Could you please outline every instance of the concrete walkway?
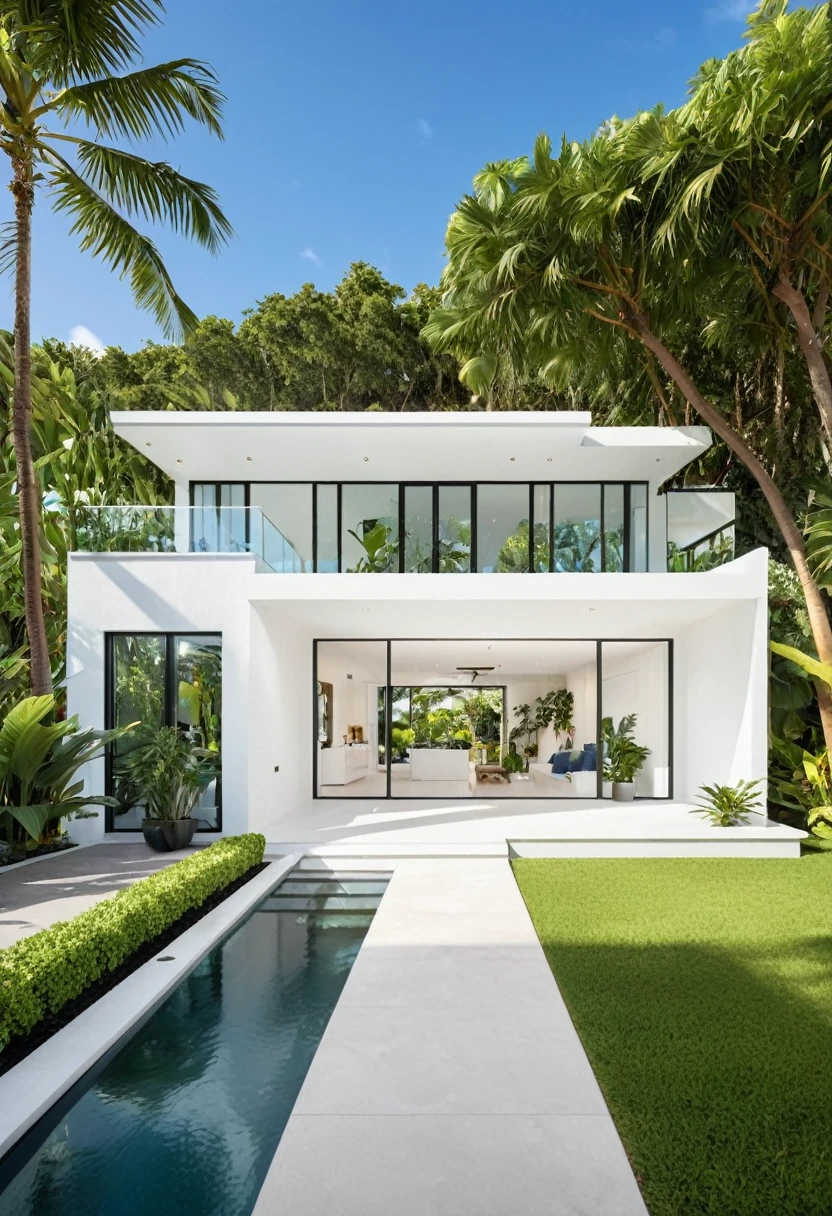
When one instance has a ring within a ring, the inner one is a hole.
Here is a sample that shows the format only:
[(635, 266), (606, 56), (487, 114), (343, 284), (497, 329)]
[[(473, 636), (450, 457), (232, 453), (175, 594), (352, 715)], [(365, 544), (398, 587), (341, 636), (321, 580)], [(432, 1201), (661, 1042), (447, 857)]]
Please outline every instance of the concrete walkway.
[(508, 863), (497, 859), (400, 861), (315, 1057), (255, 1207), (255, 1216), (292, 1212), (305, 1216), (507, 1216), (646, 1216), (646, 1210), (606, 1105), (540, 947)]
[(39, 931), (58, 921), (67, 920), (120, 890), (193, 852), (193, 848), (164, 854), (155, 853), (143, 841), (133, 844), (101, 844), (72, 849), (6, 870), (0, 868), (0, 948)]

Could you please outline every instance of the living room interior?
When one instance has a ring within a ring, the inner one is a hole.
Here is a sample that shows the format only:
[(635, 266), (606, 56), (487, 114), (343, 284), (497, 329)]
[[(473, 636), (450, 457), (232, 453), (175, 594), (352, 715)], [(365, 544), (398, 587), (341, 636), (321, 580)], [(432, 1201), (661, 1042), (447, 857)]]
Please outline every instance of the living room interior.
[(672, 796), (670, 721), (670, 643), (665, 640), (629, 640), (469, 639), (324, 640), (315, 643), (315, 796), (321, 798), (444, 798), (579, 799), (611, 797), (612, 785), (599, 774), (599, 732), (602, 760), (608, 749), (607, 734), (630, 718), (630, 734), (646, 753), (635, 784), (635, 797), (664, 798)]

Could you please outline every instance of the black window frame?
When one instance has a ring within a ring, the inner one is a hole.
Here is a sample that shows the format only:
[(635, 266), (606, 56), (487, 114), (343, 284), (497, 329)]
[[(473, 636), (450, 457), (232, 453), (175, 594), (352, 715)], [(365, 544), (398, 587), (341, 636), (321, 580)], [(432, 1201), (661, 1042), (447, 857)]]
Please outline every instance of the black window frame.
[[(221, 652), (225, 650), (222, 630), (183, 630), (171, 631), (151, 630), (118, 630), (104, 632), (104, 716), (105, 730), (113, 729), (115, 724), (115, 675), (114, 642), (116, 638), (150, 637), (163, 639), (165, 648), (164, 663), (164, 699), (163, 726), (177, 725), (178, 690), (176, 686), (176, 649), (175, 642), (177, 638), (220, 638)], [(198, 827), (198, 831), (213, 834), (222, 833), (222, 751), (221, 764), (216, 786), (217, 827)], [(105, 794), (110, 797), (114, 796), (113, 762), (113, 745), (108, 745), (104, 751), (105, 774)], [(141, 833), (141, 827), (116, 827), (114, 807), (105, 807), (105, 833)]]
[[(666, 644), (667, 664), (668, 793), (663, 796), (635, 794), (635, 800), (669, 802), (673, 801), (675, 772), (674, 741), (675, 718), (674, 711), (675, 687), (674, 656), (674, 639), (670, 637), (617, 637), (495, 638), (499, 642), (586, 642), (595, 644), (596, 680), (596, 799), (609, 804), (611, 798), (604, 796), (602, 723), (603, 715), (603, 644), (626, 642), (640, 642), (646, 645), (661, 643)], [(392, 795), (391, 739), (392, 729), (392, 648), (396, 642), (463, 642), (470, 639), (459, 637), (429, 638), (328, 637), (312, 639), (312, 800), (331, 801), (332, 797), (319, 794), (318, 771), (318, 648), (320, 643), (384, 643), (386, 648), (385, 723), (385, 754), (386, 794), (338, 795), (343, 798), (358, 801), (378, 801), (380, 797), (387, 801), (448, 801), (440, 795)], [(541, 794), (527, 799), (531, 802), (587, 800), (582, 795), (561, 795), (556, 798)], [(504, 730), (507, 724), (505, 697), (504, 691)]]
[[(606, 573), (605, 497), (607, 487), (623, 487), (624, 505), (623, 570), (614, 573), (646, 573), (650, 571), (650, 482), (646, 480), (577, 479), (524, 481), (498, 480), (473, 481), (469, 479), (440, 481), (373, 479), (326, 480), (311, 482), (307, 479), (273, 481), (264, 478), (250, 481), (190, 481), (189, 486), (189, 501), (193, 508), (195, 486), (212, 485), (218, 489), (225, 485), (242, 485), (245, 489), (245, 507), (250, 507), (250, 486), (255, 485), (312, 485), (312, 507), (313, 573), (318, 573), (318, 486), (336, 486), (338, 573), (343, 573), (342, 534), (343, 525), (342, 492), (344, 485), (396, 485), (398, 492), (398, 540), (399, 554), (398, 573), (405, 573), (405, 557), (406, 489), (422, 487), (432, 489), (432, 550), (431, 573), (439, 573), (439, 492), (442, 487), (471, 489), (471, 545), (468, 574), (478, 573), (477, 515), (479, 486), (529, 486), (529, 532), (528, 573), (547, 573), (534, 570), (534, 530), (535, 524), (534, 501), (536, 487), (549, 486), (549, 573), (555, 573), (554, 531), (556, 490), (559, 486), (584, 485), (598, 486), (600, 490), (599, 542), (601, 555), (601, 569), (594, 573)], [(629, 570), (633, 549), (631, 533), (631, 490), (633, 486), (644, 486), (646, 493), (645, 542), (646, 570), (637, 572)], [(247, 509), (246, 518), (246, 544), (250, 543), (249, 513)], [(189, 545), (193, 545), (193, 527), (191, 522)]]

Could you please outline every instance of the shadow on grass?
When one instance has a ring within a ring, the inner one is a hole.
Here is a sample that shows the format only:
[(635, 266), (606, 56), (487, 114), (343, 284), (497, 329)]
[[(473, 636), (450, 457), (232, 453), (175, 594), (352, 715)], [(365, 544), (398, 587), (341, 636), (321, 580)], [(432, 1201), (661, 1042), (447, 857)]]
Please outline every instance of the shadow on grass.
[(623, 1139), (652, 1216), (828, 1216), (832, 1211), (832, 1061), (829, 1052), (832, 939), (819, 937), (778, 951), (726, 950), (692, 944), (645, 945), (565, 944), (543, 937), (544, 949)]

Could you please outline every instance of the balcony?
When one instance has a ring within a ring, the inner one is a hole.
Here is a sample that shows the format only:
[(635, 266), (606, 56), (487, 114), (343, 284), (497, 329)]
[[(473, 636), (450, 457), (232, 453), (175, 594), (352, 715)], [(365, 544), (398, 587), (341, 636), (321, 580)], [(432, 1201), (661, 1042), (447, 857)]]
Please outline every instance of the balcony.
[(203, 508), (164, 506), (119, 506), (81, 507), (76, 510), (76, 551), (100, 553), (173, 553), (180, 552), (249, 554), (255, 559), (257, 571), (273, 573), (303, 573), (303, 563), (290, 542), (257, 507), (223, 507), (207, 516)]
[[(299, 487), (292, 486), (292, 500), (279, 504), (282, 528), (259, 506), (226, 504), (219, 500), (187, 507), (113, 506), (77, 508), (76, 551), (108, 553), (236, 553), (252, 555), (258, 571), (272, 573), (598, 573), (647, 572), (646, 507), (628, 493), (616, 511), (614, 498), (606, 487), (600, 510), (592, 497), (597, 487), (580, 487), (585, 503), (573, 492), (568, 514), (557, 515), (547, 486), (534, 489), (510, 487), (513, 498), (507, 504), (505, 487), (479, 487), (478, 510), (472, 519), (468, 486), (454, 500), (449, 488), (405, 487), (398, 500), (382, 501), (378, 486), (362, 487), (363, 499), (355, 503), (332, 488), (332, 520), (325, 513), (323, 494), (299, 503)], [(667, 571), (700, 573), (734, 558), (734, 495), (725, 491), (670, 491), (664, 496), (667, 515)], [(306, 504), (316, 508), (307, 519)]]
[(733, 492), (710, 488), (669, 491), (665, 494), (667, 517), (667, 570), (673, 572), (700, 572), (709, 570), (732, 560), (735, 555), (735, 496)]

